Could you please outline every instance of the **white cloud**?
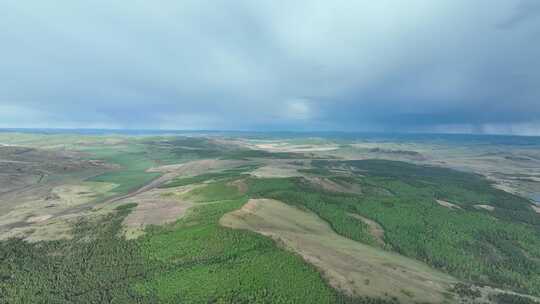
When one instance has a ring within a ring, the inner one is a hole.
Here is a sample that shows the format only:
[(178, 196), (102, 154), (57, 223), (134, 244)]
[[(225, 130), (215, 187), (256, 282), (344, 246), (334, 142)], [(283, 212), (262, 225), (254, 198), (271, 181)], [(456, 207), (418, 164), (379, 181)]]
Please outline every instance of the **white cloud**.
[(314, 112), (310, 104), (309, 100), (305, 99), (293, 99), (286, 101), (284, 109), (281, 113), (281, 117), (291, 120), (309, 120), (313, 118)]
[(212, 5), (198, 1), (164, 1), (159, 6), (145, 1), (105, 1), (81, 2), (64, 0), (54, 5), (47, 2), (7, 0), (0, 2), (0, 11), (7, 12), (0, 21), (0, 83), (0, 106), (17, 106), (3, 125), (17, 126), (34, 120), (46, 125), (72, 125), (82, 127), (102, 124), (123, 127), (168, 128), (219, 128), (240, 129), (253, 127), (292, 128), (308, 128), (314, 124), (340, 129), (361, 129), (384, 125), (404, 115), (425, 115), (422, 124), (413, 120), (398, 122), (400, 130), (420, 128), (445, 130), (438, 126), (479, 125), (492, 123), (527, 124), (540, 115), (539, 97), (540, 65), (537, 59), (540, 52), (539, 19), (529, 17), (518, 26), (501, 30), (499, 25), (515, 15), (520, 8), (515, 0), (453, 0), (443, 1), (423, 0), (337, 1), (301, 0), (284, 3), (268, 0), (254, 1), (213, 1)]

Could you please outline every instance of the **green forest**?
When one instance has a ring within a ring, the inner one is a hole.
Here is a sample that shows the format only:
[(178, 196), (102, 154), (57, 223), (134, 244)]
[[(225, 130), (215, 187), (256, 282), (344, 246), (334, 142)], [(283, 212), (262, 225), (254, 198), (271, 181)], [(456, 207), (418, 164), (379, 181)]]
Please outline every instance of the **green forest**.
[[(315, 172), (339, 183), (355, 183), (361, 186), (362, 194), (350, 194), (330, 193), (307, 183), (302, 178), (276, 179), (251, 179), (249, 186), (251, 196), (273, 198), (311, 210), (330, 223), (335, 231), (354, 240), (376, 245), (367, 231), (365, 225), (354, 219), (350, 214), (358, 214), (374, 220), (381, 224), (385, 231), (385, 249), (418, 259), (466, 281), (511, 289), (540, 296), (540, 224), (536, 215), (531, 211), (527, 200), (493, 188), (484, 178), (477, 175), (440, 168), (413, 165), (400, 162), (373, 160), (348, 162), (315, 162), (318, 168)], [(445, 200), (457, 205), (461, 209), (449, 209), (436, 203), (436, 199)], [(472, 204), (488, 204), (495, 207), (493, 212), (475, 209)], [(343, 174), (335, 168), (351, 167), (353, 174)]]
[(112, 215), (97, 221), (81, 221), (76, 227), (75, 236), (72, 240), (31, 243), (15, 239), (0, 243), (0, 303), (364, 303), (382, 304), (395, 302), (372, 299), (351, 299), (338, 293), (327, 285), (318, 272), (299, 257), (280, 248), (270, 239), (251, 232), (226, 229), (216, 223), (224, 213), (240, 208), (248, 198), (236, 193), (235, 198), (215, 202), (214, 198), (223, 188), (223, 182), (217, 182), (196, 193), (201, 201), (213, 201), (214, 203), (196, 207), (188, 216), (172, 225), (151, 227), (144, 236), (134, 240), (127, 240), (119, 235), (123, 218), (135, 207), (135, 203), (119, 206)]

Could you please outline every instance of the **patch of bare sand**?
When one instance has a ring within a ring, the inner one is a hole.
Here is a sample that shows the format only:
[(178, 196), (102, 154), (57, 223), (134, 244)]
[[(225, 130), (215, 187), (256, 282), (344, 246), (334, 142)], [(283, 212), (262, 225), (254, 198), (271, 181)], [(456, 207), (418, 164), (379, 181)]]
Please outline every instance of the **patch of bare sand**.
[(531, 207), (535, 212), (540, 214), (540, 206), (536, 205), (531, 205)]
[(125, 200), (124, 203), (133, 202), (137, 203), (137, 207), (124, 219), (123, 224), (125, 227), (125, 234), (126, 238), (135, 238), (142, 235), (145, 226), (150, 225), (160, 225), (173, 222), (182, 217), (193, 204), (181, 198), (183, 193), (189, 191), (192, 187), (184, 187), (174, 190), (172, 193), (170, 189), (153, 189), (136, 195)]
[(370, 234), (374, 237), (378, 244), (382, 246), (382, 248), (385, 244), (384, 239), (384, 230), (382, 226), (378, 223), (368, 218), (353, 213), (349, 213), (349, 215), (359, 220), (360, 220), (368, 226)]
[(327, 152), (335, 151), (339, 149), (339, 145), (332, 143), (307, 143), (303, 144), (293, 143), (287, 141), (281, 140), (249, 140), (242, 143), (243, 147), (256, 150), (264, 150), (270, 152), (302, 153)]
[(436, 202), (441, 206), (451, 209), (462, 209), (461, 207), (455, 204), (442, 200), (437, 199)]
[(255, 144), (255, 148), (272, 152), (287, 152), (294, 153), (315, 152), (325, 152), (337, 150), (339, 147), (336, 145), (296, 145), (285, 143), (263, 143), (261, 144)]
[(297, 171), (297, 168), (290, 166), (280, 166), (269, 165), (258, 168), (251, 173), (251, 175), (261, 178), (279, 178), (292, 177), (301, 176), (302, 174)]
[(513, 186), (506, 181), (495, 178), (491, 176), (488, 176), (486, 177), (490, 178), (495, 182), (494, 187), (494, 188), (510, 193), (517, 195), (521, 195)]
[(336, 234), (327, 223), (323, 221), (315, 215), (290, 206), (279, 201), (263, 199), (252, 199), (241, 209), (224, 215), (220, 220), (220, 224), (229, 228), (250, 230), (276, 239), (288, 249), (299, 254), (307, 261), (319, 269), (332, 286), (346, 293), (354, 296), (358, 295), (388, 299), (395, 296), (403, 303), (416, 303), (420, 302), (441, 303), (448, 301), (443, 294), (456, 282), (454, 278), (437, 271), (418, 261), (356, 242)]
[(26, 222), (31, 223), (37, 223), (45, 221), (52, 217), (52, 215), (46, 214), (44, 215), (28, 217), (30, 218), (26, 219)]
[(493, 206), (482, 204), (478, 204), (473, 206), (478, 209), (483, 209), (489, 211), (494, 211), (495, 208)]

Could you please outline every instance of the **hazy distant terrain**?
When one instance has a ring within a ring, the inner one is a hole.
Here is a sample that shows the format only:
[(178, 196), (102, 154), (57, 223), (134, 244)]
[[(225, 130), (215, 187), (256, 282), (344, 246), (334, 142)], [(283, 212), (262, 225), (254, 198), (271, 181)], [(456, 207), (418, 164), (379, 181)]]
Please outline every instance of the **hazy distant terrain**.
[(0, 304), (136, 303), (205, 304), (540, 304), (540, 0), (511, 0), (243, 1), (36, 1), (0, 0)]
[(540, 303), (540, 138), (533, 137), (439, 135), (397, 135), (334, 133), (311, 134), (198, 132), (194, 133), (104, 132), (61, 132), (43, 131), (0, 132), (0, 303)]

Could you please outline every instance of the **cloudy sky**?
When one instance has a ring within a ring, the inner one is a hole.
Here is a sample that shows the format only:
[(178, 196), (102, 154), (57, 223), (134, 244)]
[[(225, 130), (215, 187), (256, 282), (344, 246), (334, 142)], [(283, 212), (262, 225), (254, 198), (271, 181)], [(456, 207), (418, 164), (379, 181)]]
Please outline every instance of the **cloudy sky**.
[(0, 8), (0, 127), (121, 128), (263, 130), (318, 130), (495, 133), (540, 135), (540, 0), (391, 0), (219, 1), (145, 1), (1, 0)]

